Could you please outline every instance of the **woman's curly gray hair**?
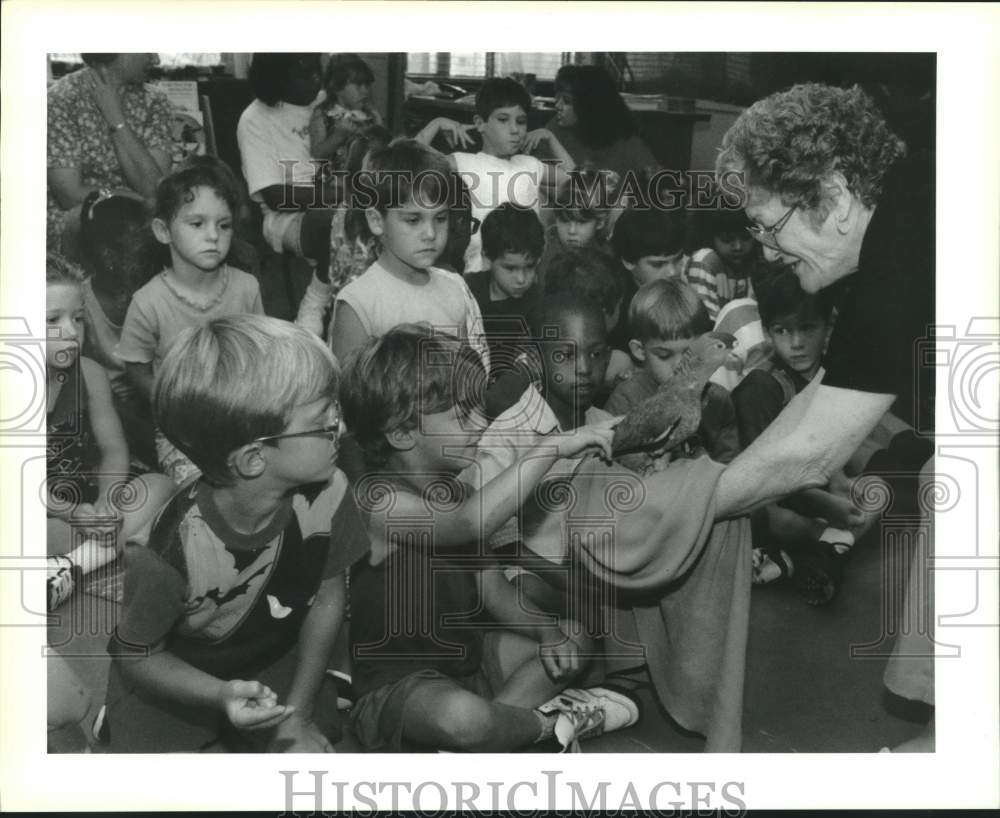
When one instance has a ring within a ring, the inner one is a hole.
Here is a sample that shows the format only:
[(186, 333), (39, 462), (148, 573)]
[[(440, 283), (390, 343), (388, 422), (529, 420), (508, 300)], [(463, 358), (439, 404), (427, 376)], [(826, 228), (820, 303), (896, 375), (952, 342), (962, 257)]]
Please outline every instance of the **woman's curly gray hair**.
[(817, 209), (824, 201), (823, 182), (833, 172), (838, 171), (845, 177), (849, 191), (867, 207), (875, 207), (881, 195), (883, 175), (906, 151), (905, 143), (891, 131), (872, 99), (858, 86), (846, 89), (815, 83), (798, 85), (760, 100), (744, 111), (724, 136), (715, 168), (718, 175), (736, 171), (743, 174), (745, 189), (761, 188), (779, 195), (785, 205), (798, 204), (808, 209)]

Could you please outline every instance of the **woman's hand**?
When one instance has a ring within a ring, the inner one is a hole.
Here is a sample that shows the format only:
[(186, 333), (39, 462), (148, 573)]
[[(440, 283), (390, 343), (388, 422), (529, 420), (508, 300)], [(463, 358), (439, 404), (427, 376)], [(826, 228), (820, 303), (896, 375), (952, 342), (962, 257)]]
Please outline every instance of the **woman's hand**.
[(109, 83), (99, 71), (92, 69), (89, 86), (91, 97), (110, 128), (126, 121), (122, 108), (119, 88)]
[(581, 427), (569, 433), (557, 435), (556, 444), (558, 456), (562, 458), (574, 457), (592, 451), (602, 457), (606, 462), (610, 462), (612, 457), (611, 445), (614, 433), (614, 428), (624, 417), (617, 417), (612, 419), (595, 424)]
[(278, 705), (277, 696), (270, 688), (256, 681), (231, 680), (223, 684), (219, 695), (221, 708), (234, 726), (241, 729), (263, 729), (277, 726), (291, 716), (295, 707)]

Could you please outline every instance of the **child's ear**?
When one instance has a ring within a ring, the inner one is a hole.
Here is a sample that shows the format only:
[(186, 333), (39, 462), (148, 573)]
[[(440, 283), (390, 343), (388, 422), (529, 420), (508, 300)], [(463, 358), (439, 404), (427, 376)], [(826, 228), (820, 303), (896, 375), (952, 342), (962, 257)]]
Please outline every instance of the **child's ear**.
[(481, 133), (486, 125), (486, 121), (478, 114), (474, 114), (473, 119), (473, 123), (478, 131)]
[(229, 458), (229, 466), (241, 479), (253, 479), (259, 477), (267, 467), (266, 459), (263, 453), (263, 443), (251, 443), (243, 446), (233, 452)]
[(412, 430), (402, 428), (398, 428), (385, 434), (387, 442), (397, 451), (407, 451), (413, 448), (416, 442), (414, 438)]
[(630, 339), (628, 343), (630, 351), (634, 359), (640, 362), (645, 362), (646, 356), (644, 345), (637, 339)]
[(169, 245), (171, 240), (168, 224), (165, 221), (159, 218), (154, 218), (152, 221), (152, 231), (155, 237), (161, 244)]
[(369, 228), (374, 235), (381, 237), (384, 233), (384, 217), (381, 212), (374, 208), (367, 208), (365, 211), (366, 220)]

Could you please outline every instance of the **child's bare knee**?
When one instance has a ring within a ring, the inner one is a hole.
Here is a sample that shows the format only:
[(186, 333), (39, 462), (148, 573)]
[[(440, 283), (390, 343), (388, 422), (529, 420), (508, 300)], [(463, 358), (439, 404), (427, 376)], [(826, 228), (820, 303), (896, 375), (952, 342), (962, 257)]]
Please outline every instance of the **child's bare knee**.
[(448, 723), (444, 727), (451, 745), (454, 749), (470, 752), (476, 752), (488, 745), (496, 730), (494, 708), (487, 700), (471, 696), (457, 700), (449, 710)]

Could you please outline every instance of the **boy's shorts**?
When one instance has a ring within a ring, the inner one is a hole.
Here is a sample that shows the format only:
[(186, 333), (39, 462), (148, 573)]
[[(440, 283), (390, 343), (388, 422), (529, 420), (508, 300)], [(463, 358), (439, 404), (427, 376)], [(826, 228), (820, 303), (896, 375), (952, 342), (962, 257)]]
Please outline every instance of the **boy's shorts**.
[(370, 691), (357, 701), (351, 711), (351, 724), (362, 749), (369, 752), (417, 752), (428, 749), (407, 744), (403, 737), (403, 727), (409, 699), (417, 689), (425, 689), (429, 686), (439, 687), (443, 691), (461, 689), (490, 700), (502, 689), (504, 679), (500, 664), (497, 644), (500, 631), (490, 630), (484, 635), (482, 662), (477, 670), (468, 676), (452, 677), (434, 669), (418, 670), (396, 681)]

